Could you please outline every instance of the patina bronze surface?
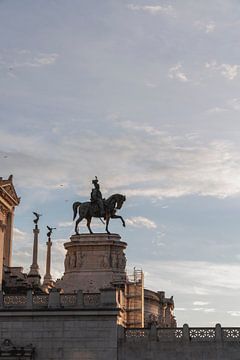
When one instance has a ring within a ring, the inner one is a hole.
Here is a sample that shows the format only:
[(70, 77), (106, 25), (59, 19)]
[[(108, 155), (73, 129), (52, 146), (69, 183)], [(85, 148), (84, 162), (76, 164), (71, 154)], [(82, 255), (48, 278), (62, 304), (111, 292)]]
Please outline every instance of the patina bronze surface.
[(106, 199), (103, 199), (97, 177), (91, 182), (94, 186), (91, 193), (91, 202), (74, 202), (73, 207), (73, 220), (75, 220), (78, 212), (79, 216), (76, 221), (75, 226), (75, 233), (79, 235), (78, 227), (79, 223), (84, 219), (88, 220), (87, 221), (87, 226), (90, 233), (93, 233), (90, 226), (92, 217), (100, 218), (101, 222), (103, 217), (106, 222), (106, 232), (110, 234), (108, 227), (110, 219), (114, 219), (119, 218), (122, 222), (122, 224), (125, 228), (125, 222), (121, 215), (116, 215), (117, 210), (121, 209), (123, 204), (126, 199), (125, 195), (119, 194), (115, 194)]

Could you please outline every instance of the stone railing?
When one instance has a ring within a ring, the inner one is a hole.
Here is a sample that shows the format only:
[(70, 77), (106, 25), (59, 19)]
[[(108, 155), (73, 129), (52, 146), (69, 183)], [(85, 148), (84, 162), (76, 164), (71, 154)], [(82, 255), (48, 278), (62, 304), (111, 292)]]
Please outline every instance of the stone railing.
[(141, 341), (145, 339), (148, 340), (163, 342), (183, 342), (187, 343), (194, 342), (240, 342), (240, 328), (222, 327), (218, 323), (214, 328), (196, 327), (191, 328), (186, 324), (181, 328), (158, 328), (154, 325), (150, 328), (136, 328), (121, 330), (119, 332), (119, 337), (127, 341)]
[(72, 294), (61, 294), (57, 289), (52, 289), (49, 294), (35, 294), (29, 289), (26, 295), (5, 295), (0, 291), (0, 311), (8, 310), (29, 309), (35, 310), (42, 309), (78, 309), (87, 308), (91, 309), (98, 308), (115, 308), (119, 306), (116, 299), (116, 291), (113, 289), (102, 289), (100, 293), (83, 293), (82, 291)]

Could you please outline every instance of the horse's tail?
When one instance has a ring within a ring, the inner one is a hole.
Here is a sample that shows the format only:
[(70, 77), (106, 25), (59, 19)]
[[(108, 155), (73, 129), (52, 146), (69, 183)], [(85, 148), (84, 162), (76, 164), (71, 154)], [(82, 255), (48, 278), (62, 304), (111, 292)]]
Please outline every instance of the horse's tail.
[(78, 208), (81, 204), (81, 202), (74, 202), (73, 205), (73, 222), (75, 220), (77, 213)]

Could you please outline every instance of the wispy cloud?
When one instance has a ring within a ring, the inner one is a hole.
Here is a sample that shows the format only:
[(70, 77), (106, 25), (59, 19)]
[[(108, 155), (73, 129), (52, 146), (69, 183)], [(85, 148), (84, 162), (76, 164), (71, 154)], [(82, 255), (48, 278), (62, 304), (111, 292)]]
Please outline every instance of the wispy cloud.
[(175, 79), (181, 82), (188, 82), (189, 80), (187, 76), (184, 72), (181, 64), (179, 63), (169, 69), (168, 73), (168, 77), (171, 79)]
[(207, 308), (197, 307), (199, 308), (194, 308), (191, 310), (195, 311), (199, 311), (207, 313), (210, 313), (215, 312), (215, 308)]
[(174, 8), (170, 5), (165, 6), (157, 5), (141, 5), (129, 4), (127, 5), (128, 9), (135, 11), (143, 11), (148, 13), (152, 15), (165, 14), (174, 16), (175, 14)]
[(233, 80), (238, 76), (240, 69), (240, 65), (236, 64), (225, 64), (227, 63), (218, 64), (216, 60), (209, 62), (205, 63), (206, 70), (207, 69), (211, 71), (218, 72), (223, 76), (229, 80)]
[(153, 229), (157, 228), (157, 226), (154, 221), (151, 220), (145, 217), (139, 216), (135, 217), (133, 217), (126, 219), (126, 223), (130, 226), (141, 228), (141, 227), (144, 228), (144, 227), (149, 229)]
[(72, 227), (73, 226), (73, 222), (71, 221), (67, 221), (65, 222), (61, 222), (57, 225), (60, 227)]
[(207, 34), (214, 32), (216, 28), (216, 25), (214, 21), (207, 22), (201, 21), (197, 21), (193, 24), (200, 30), (202, 30)]
[(26, 238), (28, 238), (28, 234), (25, 232), (19, 229), (14, 227), (13, 232), (13, 236), (14, 242), (19, 242), (17, 243), (24, 241), (26, 241)]
[[(168, 291), (174, 290), (175, 294), (184, 293), (188, 294), (205, 296), (204, 300), (198, 300), (205, 303), (209, 303), (208, 299), (205, 300), (210, 294), (226, 294), (230, 289), (240, 291), (240, 280), (236, 277), (236, 273), (240, 268), (240, 266), (236, 264), (218, 264), (209, 262), (197, 261), (162, 261), (160, 262), (151, 260), (153, 261), (145, 261), (142, 265), (148, 273), (146, 280), (146, 286), (150, 286), (157, 290), (155, 282), (161, 273), (161, 282), (163, 287)], [(201, 308), (207, 304), (197, 305), (195, 302), (194, 305)]]
[(6, 68), (9, 70), (13, 70), (17, 68), (21, 68), (28, 67), (37, 68), (46, 66), (51, 65), (55, 63), (58, 57), (58, 54), (54, 53), (50, 53), (36, 52), (28, 50), (14, 50), (10, 51), (3, 50), (0, 54), (0, 68)]
[(216, 106), (216, 107), (211, 108), (207, 110), (207, 113), (210, 114), (215, 114), (222, 113), (228, 111), (228, 109), (221, 107)]
[[(7, 154), (8, 158), (0, 157), (0, 166), (5, 169), (6, 175), (14, 170), (15, 177), (20, 185), (27, 188), (39, 188), (48, 192), (59, 191), (59, 184), (69, 184), (76, 187), (79, 195), (87, 195), (89, 171), (84, 162), (94, 156), (93, 173), (102, 174), (102, 160), (106, 155), (106, 143), (112, 150), (108, 155), (107, 170), (116, 168), (116, 153), (118, 162), (117, 171), (110, 177), (102, 175), (101, 181), (105, 186), (103, 190), (105, 196), (113, 192), (121, 192), (129, 196), (138, 196), (158, 199), (166, 197), (179, 197), (190, 194), (207, 195), (221, 198), (240, 194), (240, 172), (239, 168), (240, 156), (235, 146), (229, 142), (220, 140), (207, 143), (184, 137), (172, 135), (150, 125), (127, 122), (114, 125), (119, 135), (111, 138), (92, 132), (90, 143), (83, 129), (80, 137), (71, 133), (71, 141), (68, 140), (68, 129), (59, 139), (58, 143), (46, 141), (45, 137), (33, 136), (29, 138), (18, 133), (14, 134), (4, 131), (0, 132), (0, 150)], [(81, 175), (71, 169), (82, 168)], [(80, 147), (85, 156), (79, 158)], [(83, 183), (82, 178), (87, 178)], [(63, 142), (68, 146), (62, 146)]]
[(229, 100), (228, 99), (227, 105), (228, 103), (229, 108), (234, 110), (236, 111), (240, 111), (240, 98), (233, 98)]
[(201, 301), (194, 301), (193, 304), (195, 306), (204, 306), (209, 304), (209, 302)]
[(227, 313), (234, 317), (240, 317), (240, 311), (236, 311), (232, 310), (230, 311), (227, 312)]

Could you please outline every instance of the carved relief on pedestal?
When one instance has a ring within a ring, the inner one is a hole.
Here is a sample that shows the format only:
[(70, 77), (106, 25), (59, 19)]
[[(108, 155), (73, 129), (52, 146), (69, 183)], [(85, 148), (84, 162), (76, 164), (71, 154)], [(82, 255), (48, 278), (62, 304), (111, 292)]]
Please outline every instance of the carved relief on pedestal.
[(80, 251), (77, 251), (76, 267), (76, 268), (80, 269), (82, 266), (83, 268), (84, 262), (85, 255)]
[(120, 253), (122, 254), (119, 254), (118, 265), (119, 263), (119, 269), (124, 270), (125, 270), (126, 264), (126, 257), (124, 253)]
[(111, 267), (113, 268), (117, 268), (118, 266), (118, 256), (116, 252), (112, 252), (111, 255)]
[(70, 268), (71, 270), (75, 268), (76, 266), (76, 254), (75, 253), (71, 253), (70, 256)]
[(118, 250), (120, 251), (113, 251), (111, 254), (111, 267), (116, 269), (125, 270), (126, 264), (126, 257), (122, 250)]
[(108, 254), (104, 254), (102, 257), (101, 266), (102, 268), (107, 269), (110, 267), (110, 261), (109, 256)]
[(65, 257), (64, 263), (65, 269), (65, 271), (68, 271), (70, 268), (70, 257), (68, 253), (67, 253)]

